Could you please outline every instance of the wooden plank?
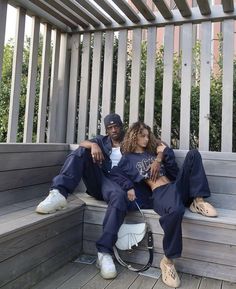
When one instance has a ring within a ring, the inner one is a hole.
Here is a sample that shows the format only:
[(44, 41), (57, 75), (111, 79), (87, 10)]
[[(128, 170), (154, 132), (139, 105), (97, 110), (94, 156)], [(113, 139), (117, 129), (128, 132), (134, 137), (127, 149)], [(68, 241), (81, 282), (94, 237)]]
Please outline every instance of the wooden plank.
[(190, 105), (192, 74), (192, 24), (184, 24), (182, 28), (182, 62), (181, 85), (181, 101), (180, 124), (180, 149), (189, 149), (190, 131)]
[(129, 288), (132, 289), (144, 288), (147, 289), (152, 289), (156, 282), (156, 279), (155, 278), (151, 278), (147, 276), (143, 276), (139, 275)]
[(199, 289), (224, 289), (220, 286), (222, 286), (222, 282), (221, 280), (211, 279), (209, 278), (205, 279), (207, 278), (202, 278), (202, 279)]
[(80, 17), (95, 27), (98, 27), (100, 25), (99, 21), (92, 16), (93, 15), (88, 14), (86, 10), (81, 6), (79, 6), (75, 3), (77, 2), (71, 2), (67, 0), (61, 0), (62, 4), (63, 3), (73, 11)]
[(142, 35), (142, 31), (139, 27), (138, 29), (133, 30), (133, 37), (132, 56), (132, 60), (131, 77), (130, 98), (129, 120), (129, 124), (131, 124), (139, 119), (139, 101), (140, 83), (141, 63), (141, 49)]
[(0, 154), (0, 161), (2, 164), (1, 169), (0, 167), (0, 172), (4, 172), (4, 171), (29, 168), (47, 166), (55, 165), (59, 165), (63, 164), (64, 161), (67, 154), (68, 154), (67, 151), (49, 152), (42, 152), (37, 152), (13, 153), (7, 154), (9, 153)]
[(113, 6), (106, 0), (94, 0), (106, 13), (118, 23), (120, 24), (124, 24), (126, 22), (124, 17), (118, 12), (116, 11), (118, 10), (115, 10), (114, 6)]
[(234, 48), (234, 20), (227, 20), (223, 22), (223, 76), (222, 83), (223, 81), (222, 94), (222, 121), (221, 128), (222, 126), (221, 132), (222, 130), (221, 139), (221, 151), (232, 152), (233, 123), (233, 70)]
[(66, 141), (67, 143), (72, 144), (74, 143), (75, 139), (76, 118), (77, 106), (78, 84), (79, 63), (80, 61), (79, 57), (80, 55), (80, 34), (73, 34), (71, 40), (72, 45), (71, 54), (70, 76), (69, 91), (68, 100), (67, 127), (66, 134), (67, 132)]
[(125, 1), (123, 0), (113, 0), (113, 1), (121, 10), (133, 23), (138, 23), (140, 20), (140, 18), (130, 5)]
[(16, 144), (14, 143), (8, 144), (4, 143), (0, 143), (0, 153), (20, 152), (25, 152), (42, 151), (62, 151), (64, 150), (69, 152), (69, 145), (65, 144), (24, 144), (20, 143)]
[(190, 17), (192, 15), (191, 10), (186, 0), (175, 0), (176, 6), (178, 7), (179, 11), (183, 17)]
[(127, 53), (124, 53), (124, 51), (127, 51), (127, 38), (128, 32), (127, 30), (126, 30), (119, 31), (118, 55), (117, 66), (117, 70), (116, 91), (116, 98), (115, 109), (116, 113), (120, 115), (122, 120), (123, 120), (124, 116), (124, 108), (126, 92), (126, 80), (127, 60)]
[[(106, 31), (105, 42), (104, 60), (103, 77), (102, 98), (102, 121), (105, 116), (110, 113), (111, 104), (112, 84), (113, 64), (113, 60), (114, 40), (114, 31), (108, 31), (107, 33)], [(102, 134), (105, 134), (105, 130), (104, 126), (102, 126), (101, 131)]]
[(165, 19), (172, 19), (173, 17), (173, 15), (171, 11), (165, 1), (166, 0), (153, 0), (153, 2), (156, 6), (162, 15)]
[(57, 2), (53, 0), (47, 0), (47, 5), (49, 4), (53, 9), (55, 11), (60, 11), (60, 15), (61, 14), (64, 16), (66, 16), (66, 18), (71, 20), (75, 23), (79, 25), (85, 29), (86, 28), (89, 26), (87, 22), (83, 20), (80, 16), (74, 14), (73, 12), (74, 11), (66, 8), (68, 7), (64, 5), (64, 6), (59, 2)]
[(147, 53), (146, 74), (145, 95), (144, 121), (144, 122), (150, 126), (152, 130), (153, 128), (154, 116), (154, 109), (155, 105), (154, 101), (155, 97), (155, 86), (156, 58), (156, 39), (157, 31), (155, 27), (149, 27), (147, 33)]
[[(81, 243), (79, 242), (69, 248), (65, 251), (63, 251), (37, 266), (37, 267), (32, 268), (31, 270), (17, 278), (17, 279), (11, 282), (4, 286), (5, 288), (6, 289), (17, 289), (20, 287), (22, 289), (34, 288), (33, 285), (46, 277), (51, 273), (60, 268), (68, 262), (69, 262), (75, 258), (80, 253), (81, 249)], [(80, 266), (78, 266), (77, 270), (79, 271)], [(40, 287), (43, 288), (45, 287)]]
[(14, 52), (13, 60), (12, 75), (11, 90), (10, 101), (9, 112), (8, 125), (7, 142), (16, 142), (17, 138), (18, 123), (19, 109), (19, 104), (21, 88), (21, 76), (22, 72), (23, 52), (24, 39), (25, 21), (25, 10), (22, 8), (17, 8), (17, 21), (16, 34)]
[(146, 20), (151, 21), (155, 20), (155, 16), (151, 9), (150, 9), (146, 3), (146, 1), (142, 0), (131, 0), (132, 2), (143, 16), (144, 16)]
[(215, 194), (213, 190), (211, 190), (211, 196), (209, 199), (209, 201), (214, 207), (219, 208), (227, 209), (231, 210), (235, 210), (236, 194), (229, 194), (222, 192), (224, 193), (218, 193), (217, 191)]
[[(18, 254), (14, 257), (8, 259), (4, 262), (0, 264), (0, 287), (15, 279), (21, 275), (28, 272), (41, 263), (46, 261), (56, 255), (64, 251), (68, 250), (70, 246), (81, 240), (82, 236), (82, 225), (77, 226), (72, 228), (66, 231), (64, 234), (60, 234), (55, 237), (48, 240), (42, 243), (37, 246), (34, 246)], [(9, 268), (14, 268), (14, 270), (9, 270)]]
[(60, 43), (61, 35), (60, 31), (56, 29), (53, 34), (53, 45), (52, 66), (51, 70), (50, 87), (50, 101), (49, 108), (48, 127), (47, 142), (51, 142), (52, 143), (56, 142), (57, 117), (58, 101), (58, 71), (59, 63)]
[(236, 289), (236, 287), (235, 283), (232, 283), (224, 281), (222, 283), (222, 289)]
[(80, 288), (84, 285), (91, 279), (98, 274), (99, 271), (95, 266), (91, 266), (87, 265), (79, 272), (60, 286), (59, 285), (58, 289), (68, 289), (66, 288), (75, 289)]
[(6, 0), (0, 0), (0, 28), (1, 26), (0, 33), (0, 84), (1, 82), (2, 73), (3, 55), (4, 49), (5, 33), (6, 23), (7, 9), (7, 5), (8, 1)]
[(185, 274), (184, 273), (181, 277), (181, 288), (186, 289), (194, 289), (199, 288), (199, 287), (201, 283), (201, 277), (197, 276), (199, 277), (195, 276), (193, 279), (193, 276)]
[(79, 102), (79, 117), (77, 139), (77, 143), (79, 143), (83, 140), (84, 140), (86, 135), (87, 115), (88, 113), (87, 108), (88, 104), (89, 88), (89, 82), (90, 76), (89, 78), (90, 70), (90, 55), (91, 45), (90, 43), (91, 39), (91, 35), (90, 33), (86, 33), (83, 37), (82, 57), (81, 70), (81, 81), (80, 85)]
[(112, 24), (111, 20), (102, 13), (101, 9), (98, 9), (91, 1), (85, 0), (76, 0), (78, 3), (88, 11), (94, 16), (98, 19), (106, 26), (108, 26)]
[[(64, 16), (64, 15), (60, 13), (59, 14), (57, 10), (43, 2), (36, 0), (30, 0), (30, 2), (31, 2), (42, 9), (42, 10), (47, 12), (50, 15), (57, 19), (61, 22), (68, 26), (72, 29), (76, 29), (77, 27), (76, 23), (69, 18)], [(55, 26), (59, 29), (60, 29), (57, 25)], [(37, 16), (37, 9), (36, 11), (35, 10)], [(23, 0), (19, 0), (21, 1)], [(49, 23), (51, 23), (50, 21)]]
[(25, 186), (34, 185), (47, 182), (50, 182), (54, 176), (58, 174), (61, 167), (62, 166), (54, 166), (50, 167), (34, 168), (17, 171), (19, 170), (13, 171), (9, 171), (1, 172), (0, 178), (1, 182), (0, 190), (2, 191), (11, 189), (15, 188), (19, 188)]
[(91, 138), (97, 135), (98, 127), (98, 118), (99, 100), (100, 92), (101, 70), (101, 65), (102, 43), (102, 33), (100, 32), (96, 32), (98, 33), (94, 33), (94, 38), (93, 59), (92, 67), (91, 88), (90, 106), (89, 115), (89, 138)]
[(163, 84), (163, 91), (162, 108), (161, 139), (165, 140), (165, 141), (169, 146), (171, 143), (171, 135), (172, 103), (172, 99), (173, 77), (173, 64), (174, 42), (174, 28), (173, 24), (165, 27), (164, 44), (164, 61)]
[(69, 35), (65, 33), (63, 33), (62, 35), (61, 33), (60, 50), (59, 60), (58, 75), (58, 100), (57, 119), (56, 142), (62, 143), (66, 141), (67, 116), (68, 110), (68, 95), (69, 73), (69, 51), (68, 46), (69, 38), (68, 40)]
[(39, 36), (40, 24), (40, 20), (38, 17), (34, 16), (32, 19), (31, 38), (30, 57), (29, 61), (28, 80), (27, 86), (26, 105), (25, 112), (24, 131), (23, 142), (32, 142), (33, 126), (34, 111), (35, 105), (36, 84), (37, 74), (38, 58)]
[(232, 0), (222, 0), (223, 9), (225, 13), (229, 13), (234, 11), (234, 1)]
[(197, 0), (197, 3), (199, 8), (202, 15), (207, 15), (211, 14), (211, 8), (209, 3), (208, 0)]
[(47, 111), (46, 113), (47, 108), (48, 90), (48, 83), (49, 71), (50, 59), (51, 37), (51, 27), (48, 23), (44, 24), (43, 44), (42, 55), (42, 65), (41, 69), (40, 86), (39, 105), (38, 114), (37, 135), (37, 142), (40, 143), (45, 142), (46, 132), (46, 119)]
[(201, 58), (200, 63), (201, 61), (200, 74), (200, 102), (199, 123), (199, 149), (205, 151), (209, 151), (209, 132), (210, 110), (210, 93), (211, 71), (211, 44), (212, 22), (205, 22), (201, 24), (201, 32), (202, 36), (201, 43)]
[(9, 190), (0, 192), (0, 202), (1, 212), (3, 209), (3, 205), (5, 209), (5, 207), (16, 203), (25, 201), (30, 199), (35, 198), (41, 197), (46, 195), (50, 187), (51, 183), (45, 183), (47, 184), (43, 184), (26, 187)]
[(30, 289), (43, 289), (41, 288), (48, 289), (52, 289), (54, 285), (54, 289), (57, 285), (57, 287), (61, 285), (76, 274), (77, 273), (83, 269), (86, 265), (84, 264), (74, 262), (70, 262), (65, 265), (58, 270), (51, 274), (40, 282), (38, 283)]

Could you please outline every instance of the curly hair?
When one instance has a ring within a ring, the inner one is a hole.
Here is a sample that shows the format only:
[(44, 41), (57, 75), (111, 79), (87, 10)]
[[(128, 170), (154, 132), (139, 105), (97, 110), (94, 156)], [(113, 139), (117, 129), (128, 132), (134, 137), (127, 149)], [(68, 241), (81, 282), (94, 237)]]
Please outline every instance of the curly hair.
[(138, 134), (143, 133), (141, 132), (145, 129), (148, 130), (149, 136), (149, 140), (146, 149), (146, 151), (153, 153), (156, 153), (156, 148), (158, 144), (158, 141), (152, 132), (150, 127), (144, 123), (140, 121), (133, 123), (129, 128), (126, 133), (124, 139), (122, 143), (121, 148), (122, 153), (130, 153), (135, 152), (137, 144), (137, 140)]

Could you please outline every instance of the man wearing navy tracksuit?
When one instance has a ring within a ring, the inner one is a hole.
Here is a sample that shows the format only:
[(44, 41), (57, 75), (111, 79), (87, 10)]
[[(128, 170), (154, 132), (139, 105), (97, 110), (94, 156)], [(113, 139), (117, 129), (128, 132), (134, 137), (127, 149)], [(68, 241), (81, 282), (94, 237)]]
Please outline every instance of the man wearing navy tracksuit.
[(82, 177), (87, 189), (87, 193), (97, 199), (106, 201), (108, 205), (103, 224), (103, 233), (96, 244), (98, 252), (98, 260), (97, 264), (100, 268), (102, 277), (106, 279), (116, 278), (117, 272), (111, 256), (113, 252), (113, 247), (117, 239), (117, 233), (124, 220), (128, 207), (132, 205), (127, 196), (127, 192), (121, 189), (121, 187), (113, 181), (109, 179), (109, 176), (112, 166), (117, 165), (121, 157), (120, 148), (121, 141), (123, 140), (123, 124), (118, 114), (109, 114), (104, 118), (104, 122), (107, 133), (107, 136), (99, 136), (89, 141), (84, 141), (80, 144), (79, 148), (72, 152), (67, 158), (59, 174), (53, 180), (48, 197), (37, 206), (36, 212), (43, 214), (52, 213), (67, 206), (67, 196), (72, 193), (79, 183)]

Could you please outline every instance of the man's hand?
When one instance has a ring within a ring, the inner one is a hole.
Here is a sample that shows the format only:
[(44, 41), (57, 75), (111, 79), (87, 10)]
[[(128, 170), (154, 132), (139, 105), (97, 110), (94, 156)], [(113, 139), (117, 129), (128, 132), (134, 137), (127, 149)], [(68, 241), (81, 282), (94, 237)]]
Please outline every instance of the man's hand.
[(131, 190), (128, 190), (127, 194), (129, 201), (134, 201), (136, 199), (135, 190), (133, 189), (129, 189)]
[(101, 164), (104, 159), (104, 156), (98, 144), (94, 143), (93, 143), (91, 147), (91, 153), (93, 160), (94, 163), (98, 163)]

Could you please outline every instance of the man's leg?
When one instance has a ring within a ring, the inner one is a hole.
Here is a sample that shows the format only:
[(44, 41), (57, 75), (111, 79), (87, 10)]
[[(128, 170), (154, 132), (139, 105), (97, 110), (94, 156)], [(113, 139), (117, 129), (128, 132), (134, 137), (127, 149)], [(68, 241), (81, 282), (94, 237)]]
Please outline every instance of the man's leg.
[[(86, 148), (80, 147), (69, 155), (66, 160), (60, 172), (57, 176), (53, 178), (49, 196), (43, 201), (39, 204), (36, 210), (38, 213), (42, 213), (46, 214), (48, 213), (52, 213), (58, 210), (65, 208), (67, 204), (66, 200), (69, 194), (73, 193), (74, 190), (77, 186), (85, 172), (88, 181), (89, 172), (91, 175), (90, 182), (94, 184), (99, 199), (101, 195), (100, 189), (101, 185), (100, 177), (102, 173), (98, 165), (93, 163), (90, 153)], [(96, 192), (92, 192), (94, 196)]]
[(128, 204), (127, 193), (120, 189), (118, 185), (106, 178), (104, 178), (103, 181), (102, 190), (104, 199), (108, 204), (108, 206), (103, 223), (103, 231), (102, 235), (96, 243), (96, 245), (98, 252), (98, 267), (100, 268), (102, 277), (106, 279), (115, 278), (117, 274), (115, 266), (111, 255), (113, 252), (113, 247), (116, 242), (119, 229), (123, 222), (126, 215)]

